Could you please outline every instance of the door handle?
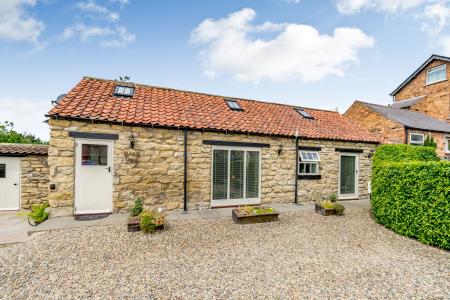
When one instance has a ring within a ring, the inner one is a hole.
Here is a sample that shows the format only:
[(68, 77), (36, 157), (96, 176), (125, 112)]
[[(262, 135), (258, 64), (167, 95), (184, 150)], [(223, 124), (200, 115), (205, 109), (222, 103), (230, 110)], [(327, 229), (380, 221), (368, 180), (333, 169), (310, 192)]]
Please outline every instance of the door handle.
[(111, 167), (109, 165), (106, 169), (109, 171), (107, 172), (111, 172)]
[(15, 183), (12, 185), (16, 186), (19, 184)]

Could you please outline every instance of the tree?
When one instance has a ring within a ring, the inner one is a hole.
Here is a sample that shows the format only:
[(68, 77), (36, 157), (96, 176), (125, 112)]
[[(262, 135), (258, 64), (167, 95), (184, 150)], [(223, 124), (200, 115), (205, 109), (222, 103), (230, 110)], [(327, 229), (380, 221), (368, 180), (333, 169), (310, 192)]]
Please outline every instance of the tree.
[(34, 136), (33, 134), (29, 133), (19, 133), (14, 130), (14, 123), (9, 121), (4, 121), (2, 124), (0, 121), (0, 143), (9, 143), (32, 144), (46, 144), (46, 142)]

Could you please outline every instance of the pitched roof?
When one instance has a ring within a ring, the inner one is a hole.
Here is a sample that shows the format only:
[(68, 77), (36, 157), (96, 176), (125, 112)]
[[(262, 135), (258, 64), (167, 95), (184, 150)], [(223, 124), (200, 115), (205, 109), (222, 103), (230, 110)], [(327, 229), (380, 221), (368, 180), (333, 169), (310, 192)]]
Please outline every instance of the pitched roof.
[(390, 105), (390, 107), (398, 109), (405, 108), (409, 107), (417, 103), (426, 97), (427, 96), (419, 96), (417, 97), (416, 97), (399, 101), (395, 102), (394, 103)]
[(234, 111), (230, 109), (225, 101), (228, 97), (172, 89), (139, 84), (134, 84), (135, 89), (133, 97), (118, 97), (113, 95), (116, 85), (123, 83), (115, 81), (85, 77), (48, 113), (49, 117), (117, 122), (125, 124), (151, 126), (176, 127), (203, 130), (215, 130), (231, 132), (286, 136), (295, 136), (297, 131), (300, 137), (320, 139), (329, 139), (368, 142), (378, 142), (379, 138), (337, 112), (307, 108), (303, 109), (315, 119), (304, 118), (295, 110), (295, 106), (244, 99), (234, 98), (244, 111)]
[(433, 54), (407, 78), (392, 92), (391, 91), (390, 96), (393, 96), (420, 73), (428, 64), (435, 60), (441, 60), (445, 61), (450, 62), (450, 57)]
[(0, 143), (0, 155), (17, 155), (21, 156), (26, 155), (47, 155), (48, 151), (48, 145), (28, 144), (3, 143)]
[(448, 124), (423, 113), (412, 111), (400, 109), (393, 108), (376, 104), (369, 103), (358, 101), (356, 101), (372, 110), (382, 115), (388, 119), (392, 120), (410, 128), (432, 131), (443, 132), (450, 133), (450, 124)]

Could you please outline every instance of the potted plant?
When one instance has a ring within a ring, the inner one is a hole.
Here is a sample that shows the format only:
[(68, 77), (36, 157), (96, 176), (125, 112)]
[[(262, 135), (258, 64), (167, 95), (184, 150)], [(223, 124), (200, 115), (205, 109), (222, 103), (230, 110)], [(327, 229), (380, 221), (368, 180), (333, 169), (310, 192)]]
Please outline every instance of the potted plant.
[(28, 218), (28, 223), (32, 226), (36, 226), (43, 222), (47, 219), (49, 214), (48, 211), (48, 206), (50, 206), (46, 203), (42, 203), (44, 204), (40, 204), (32, 205), (31, 210), (31, 212), (27, 214)]
[(128, 218), (127, 226), (128, 232), (135, 232), (140, 230), (140, 219), (139, 215), (142, 213), (143, 209), (143, 200), (141, 197), (137, 197), (136, 199), (133, 207), (129, 209), (130, 216)]
[(336, 202), (337, 198), (335, 193), (334, 193), (330, 195), (328, 200), (324, 200), (315, 203), (315, 211), (325, 216), (334, 215), (343, 215), (344, 213), (345, 207), (341, 204)]
[(140, 215), (140, 230), (141, 230), (145, 233), (153, 233), (157, 230), (159, 230), (164, 229), (165, 221), (165, 215), (161, 213), (150, 210), (144, 210)]
[(232, 210), (232, 215), (233, 221), (237, 224), (247, 224), (267, 222), (277, 221), (279, 213), (274, 209), (270, 207), (258, 206), (240, 206)]

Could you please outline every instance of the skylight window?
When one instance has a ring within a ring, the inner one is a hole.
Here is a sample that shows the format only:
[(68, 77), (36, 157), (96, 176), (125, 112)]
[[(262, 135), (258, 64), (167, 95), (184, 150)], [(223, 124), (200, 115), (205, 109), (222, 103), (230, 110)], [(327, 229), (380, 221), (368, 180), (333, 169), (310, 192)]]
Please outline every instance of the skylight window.
[(115, 88), (114, 95), (117, 96), (128, 97), (132, 97), (134, 93), (134, 87), (124, 86), (117, 85)]
[(296, 111), (303, 117), (307, 119), (314, 119), (310, 114), (303, 109), (301, 108), (296, 108)]
[(236, 102), (236, 100), (229, 99), (225, 99), (226, 102), (230, 109), (236, 111), (243, 111), (243, 110), (240, 105)]

